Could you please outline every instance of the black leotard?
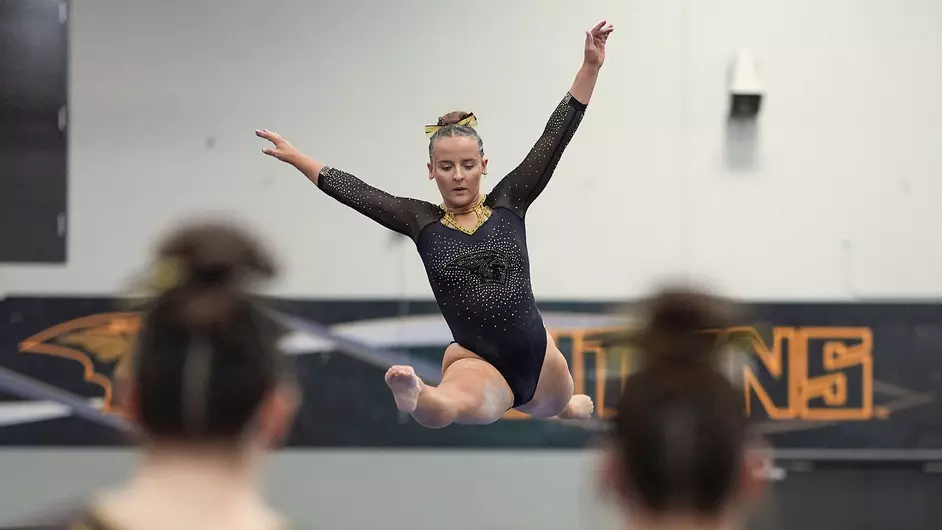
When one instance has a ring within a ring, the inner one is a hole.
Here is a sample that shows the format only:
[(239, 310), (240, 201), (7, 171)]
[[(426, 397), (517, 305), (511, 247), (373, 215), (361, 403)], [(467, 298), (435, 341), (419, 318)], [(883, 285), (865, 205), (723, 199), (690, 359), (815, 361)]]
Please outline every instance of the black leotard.
[(492, 211), (491, 217), (471, 235), (448, 227), (440, 222), (445, 212), (438, 206), (421, 200), (397, 197), (372, 187), (353, 176), (335, 168), (325, 167), (319, 174), (318, 187), (329, 195), (392, 230), (408, 236), (415, 242), (439, 307), (457, 343), (489, 362), (503, 375), (514, 395), (514, 408), (532, 400), (539, 379), (547, 344), (546, 331), (532, 292), (524, 220), (528, 208), (545, 187), (584, 115), (586, 106), (567, 93), (550, 118), (541, 137), (521, 164), (497, 183), (484, 202)]

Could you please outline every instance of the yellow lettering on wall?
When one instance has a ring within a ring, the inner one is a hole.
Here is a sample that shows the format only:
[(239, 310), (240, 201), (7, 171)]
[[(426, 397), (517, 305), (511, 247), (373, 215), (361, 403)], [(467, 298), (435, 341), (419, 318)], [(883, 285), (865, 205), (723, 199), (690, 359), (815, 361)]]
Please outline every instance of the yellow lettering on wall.
[[(772, 346), (768, 347), (754, 327), (735, 327), (726, 329), (726, 333), (744, 336), (747, 342), (751, 344), (753, 352), (772, 377), (779, 380), (788, 375), (788, 401), (782, 406), (774, 403), (765, 387), (761, 384), (753, 369), (748, 366), (744, 367), (744, 396), (747, 416), (752, 414), (752, 395), (756, 396), (769, 418), (776, 420), (794, 419), (797, 411), (790, 405), (795, 402), (800, 394), (800, 382), (797, 381), (806, 365), (802, 350), (794, 347), (795, 332), (793, 328), (774, 328)], [(785, 371), (784, 354), (784, 346), (787, 341), (789, 348), (789, 370)]]
[[(836, 421), (870, 420), (873, 416), (873, 360), (872, 355), (873, 341), (872, 332), (869, 328), (853, 327), (810, 327), (798, 329), (805, 349), (811, 340), (825, 340), (824, 345), (819, 353), (822, 357), (823, 369), (829, 373), (815, 377), (810, 377), (805, 373), (804, 385), (801, 390), (801, 398), (795, 405), (799, 417), (809, 420)], [(861, 367), (861, 405), (856, 407), (847, 407), (848, 397), (847, 368)], [(814, 408), (810, 402), (815, 399), (822, 399), (829, 408)]]
[[(873, 403), (873, 338), (871, 329), (860, 327), (774, 327), (769, 345), (753, 326), (727, 328), (723, 333), (745, 339), (737, 342), (749, 344), (750, 353), (774, 380), (784, 383), (785, 393), (776, 400), (751, 366), (743, 367), (743, 387), (746, 415), (753, 415), (753, 397), (757, 400), (762, 410), (772, 420), (850, 421), (872, 419), (875, 414)], [(598, 417), (609, 418), (615, 414), (614, 405), (632, 370), (631, 361), (635, 352), (629, 347), (603, 347), (602, 337), (610, 333), (624, 330), (612, 328), (592, 328), (551, 332), (558, 344), (564, 340), (571, 343), (571, 369), (575, 394), (589, 394), (595, 402)], [(853, 401), (861, 405), (849, 406), (849, 371), (860, 366), (862, 395)], [(809, 375), (809, 367), (820, 358), (825, 374)], [(504, 419), (525, 419), (530, 416), (509, 410)], [(822, 343), (820, 351), (809, 351), (809, 343)], [(609, 380), (618, 380), (617, 390), (608, 386)], [(588, 375), (594, 375), (594, 384), (590, 384)]]
[[(867, 420), (873, 418), (873, 385), (872, 332), (869, 328), (851, 327), (812, 327), (802, 328), (776, 327), (773, 331), (773, 343), (770, 349), (753, 328), (737, 328), (729, 331), (746, 334), (751, 340), (756, 356), (772, 377), (779, 379), (787, 375), (787, 403), (775, 404), (751, 367), (744, 367), (744, 389), (747, 414), (751, 414), (751, 398), (754, 394), (771, 420), (797, 419), (827, 421)], [(848, 376), (846, 370), (855, 366), (862, 367), (861, 406), (848, 408)], [(822, 366), (828, 373), (816, 376), (809, 376), (809, 363), (813, 355), (822, 355)], [(809, 343), (813, 341), (825, 341), (821, 352), (809, 352)], [(788, 346), (787, 372), (783, 359), (786, 342)], [(811, 402), (818, 399), (824, 402), (825, 407), (814, 407)]]

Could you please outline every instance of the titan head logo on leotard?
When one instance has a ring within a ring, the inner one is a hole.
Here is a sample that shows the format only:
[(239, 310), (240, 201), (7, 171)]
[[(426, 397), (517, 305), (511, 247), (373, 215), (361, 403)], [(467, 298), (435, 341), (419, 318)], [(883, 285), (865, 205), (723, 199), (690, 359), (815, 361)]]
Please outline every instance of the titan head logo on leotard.
[(496, 285), (505, 285), (507, 281), (509, 265), (508, 260), (498, 252), (491, 250), (478, 250), (458, 257), (448, 264), (448, 268), (459, 268), (469, 273), (483, 284)]

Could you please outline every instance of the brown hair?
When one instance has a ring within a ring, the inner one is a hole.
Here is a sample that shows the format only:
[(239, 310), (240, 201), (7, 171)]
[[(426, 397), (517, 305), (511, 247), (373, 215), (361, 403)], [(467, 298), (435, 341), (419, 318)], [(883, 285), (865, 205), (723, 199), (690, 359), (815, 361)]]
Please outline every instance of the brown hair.
[(438, 120), (437, 125), (441, 126), (456, 125), (462, 120), (472, 115), (473, 113), (465, 111), (453, 111), (441, 116)]
[(144, 315), (142, 328), (132, 360), (140, 418), (143, 428), (153, 437), (184, 439), (227, 439), (237, 437), (251, 420), (265, 396), (286, 374), (284, 359), (276, 344), (279, 332), (275, 323), (264, 311), (256, 297), (246, 291), (252, 281), (271, 279), (276, 271), (273, 260), (257, 241), (240, 229), (224, 223), (189, 224), (171, 233), (158, 247), (157, 260), (173, 263), (175, 281), (149, 303)]
[(472, 115), (473, 113), (466, 111), (452, 111), (438, 118), (437, 124), (440, 128), (431, 136), (429, 143), (429, 156), (430, 160), (434, 158), (434, 143), (440, 139), (451, 137), (470, 137), (476, 140), (479, 150), (481, 156), (484, 156), (483, 140), (474, 128), (466, 125), (459, 125), (459, 122)]
[(716, 365), (727, 344), (721, 331), (739, 321), (742, 316), (734, 305), (706, 293), (683, 288), (670, 288), (661, 291), (649, 301), (647, 323), (630, 341), (642, 354), (642, 368), (627, 379), (614, 422), (614, 434), (622, 468), (624, 496), (655, 514), (676, 510), (712, 515), (719, 512), (738, 483), (747, 436), (747, 422), (741, 395)]

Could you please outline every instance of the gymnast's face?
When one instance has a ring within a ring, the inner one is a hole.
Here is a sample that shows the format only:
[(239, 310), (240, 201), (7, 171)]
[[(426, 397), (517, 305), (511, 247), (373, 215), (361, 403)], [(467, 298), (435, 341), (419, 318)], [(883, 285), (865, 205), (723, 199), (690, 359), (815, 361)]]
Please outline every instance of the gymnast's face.
[(486, 171), (488, 161), (481, 153), (477, 142), (475, 138), (464, 136), (440, 138), (433, 145), (432, 159), (428, 165), (430, 180), (435, 180), (446, 205), (453, 208), (461, 208), (473, 203), (480, 193), (480, 183), (482, 176)]

